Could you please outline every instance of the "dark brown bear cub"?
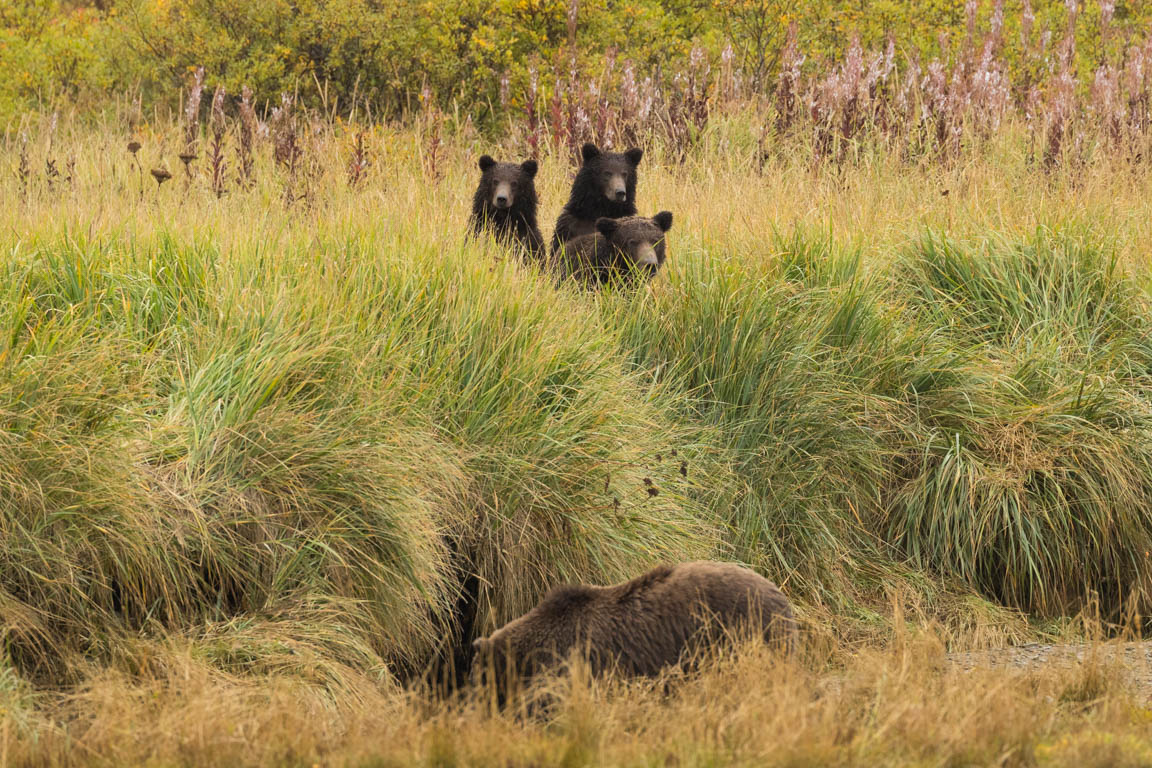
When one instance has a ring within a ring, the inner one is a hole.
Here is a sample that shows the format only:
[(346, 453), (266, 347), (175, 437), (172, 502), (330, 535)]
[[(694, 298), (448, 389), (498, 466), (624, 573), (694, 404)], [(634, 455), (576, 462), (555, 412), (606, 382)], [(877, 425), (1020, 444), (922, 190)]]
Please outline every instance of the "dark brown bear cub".
[(596, 232), (578, 237), (563, 244), (557, 257), (560, 276), (575, 278), (591, 289), (606, 283), (638, 275), (650, 277), (660, 269), (666, 258), (665, 235), (672, 225), (672, 214), (666, 210), (651, 218), (632, 216), (618, 219), (602, 218), (596, 222)]
[(538, 201), (534, 181), (538, 166), (535, 160), (528, 160), (518, 165), (513, 163), (499, 163), (485, 154), (479, 160), (479, 168), (483, 172), (473, 200), (473, 208), (470, 220), (471, 229), (476, 235), (486, 230), (500, 238), (518, 243), (530, 257), (539, 258), (544, 255), (544, 242), (537, 223)]
[(550, 251), (555, 255), (560, 245), (576, 237), (594, 232), (597, 220), (603, 217), (616, 218), (635, 215), (637, 211), (635, 202), (637, 179), (637, 169), (643, 154), (642, 149), (634, 148), (622, 153), (601, 152), (594, 144), (586, 143), (582, 148), (582, 165), (574, 180), (569, 199), (556, 223)]
[(666, 667), (690, 659), (694, 652), (725, 640), (735, 632), (750, 630), (772, 645), (788, 653), (796, 650), (798, 630), (789, 601), (773, 583), (746, 568), (730, 563), (700, 561), (657, 568), (629, 582), (614, 586), (566, 586), (553, 589), (538, 606), (484, 638), (474, 641), (474, 666), (481, 675), (493, 673), (498, 690), (505, 694), (514, 681), (522, 682), (564, 660), (574, 650), (585, 654), (594, 674), (613, 669), (630, 676), (654, 676)]

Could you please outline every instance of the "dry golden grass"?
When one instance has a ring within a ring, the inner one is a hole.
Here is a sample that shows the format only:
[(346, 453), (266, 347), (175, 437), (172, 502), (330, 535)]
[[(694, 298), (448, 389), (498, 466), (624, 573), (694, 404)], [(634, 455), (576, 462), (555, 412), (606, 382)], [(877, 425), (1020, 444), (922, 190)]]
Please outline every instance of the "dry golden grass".
[[(1129, 263), (1146, 264), (1152, 243), (1152, 173), (1104, 158), (1089, 166), (1045, 173), (1027, 159), (1020, 133), (1008, 126), (987, 145), (945, 165), (929, 161), (905, 162), (882, 151), (865, 151), (858, 163), (841, 167), (812, 163), (805, 147), (779, 146), (760, 168), (753, 159), (755, 140), (742, 116), (711, 125), (699, 149), (678, 164), (651, 147), (641, 165), (639, 208), (645, 215), (666, 209), (675, 212), (675, 254), (717, 243), (752, 257), (763, 252), (767, 233), (799, 229), (863, 248), (866, 265), (882, 264), (929, 229), (963, 237), (994, 232), (1007, 236), (1028, 235), (1040, 227), (1088, 223), (1096, 235), (1115, 243)], [(175, 178), (158, 190), (146, 171), (140, 186), (124, 134), (114, 130), (92, 130), (63, 121), (53, 144), (32, 142), (33, 167), (49, 157), (75, 157), (74, 182), (24, 195), (12, 174), (0, 179), (5, 198), (22, 202), (0, 211), (2, 229), (23, 239), (34, 233), (46, 238), (65, 230), (74, 236), (147, 235), (158, 230), (178, 236), (209, 236), (225, 253), (259, 244), (268, 248), (285, 247), (304, 231), (319, 237), (355, 232), (416, 232), (443, 248), (460, 242), (478, 175), (474, 161), (485, 151), (508, 161), (527, 155), (517, 147), (498, 147), (468, 132), (438, 147), (439, 178), (429, 178), (425, 169), (426, 139), (416, 130), (376, 126), (368, 135), (373, 165), (364, 182), (349, 190), (342, 164), (351, 151), (354, 131), (324, 126), (307, 148), (318, 160), (309, 181), (297, 180), (295, 190), (309, 189), (308, 199), (286, 210), (283, 199), (284, 173), (274, 171), (268, 158), (261, 155), (251, 192), (233, 187), (222, 201), (211, 194), (202, 168), (188, 191), (173, 146), (174, 129), (166, 124), (144, 127), (142, 166), (168, 165)], [(542, 159), (537, 185), (541, 202), (539, 221), (546, 236), (566, 199), (573, 171), (569, 158), (549, 154)]]
[(339, 702), (298, 681), (227, 677), (175, 649), (157, 666), (136, 676), (99, 673), (73, 693), (45, 695), (35, 714), (22, 721), (8, 714), (0, 727), (0, 766), (28, 765), (447, 766), (987, 766), (1084, 766), (1147, 765), (1152, 756), (1152, 712), (1123, 684), (1119, 670), (1091, 661), (1073, 670), (978, 670), (966, 673), (946, 663), (941, 636), (931, 631), (917, 631), (882, 649), (814, 651), (798, 662), (787, 662), (757, 647), (745, 647), (707, 664), (698, 675), (650, 682), (592, 681), (580, 670), (544, 682), (552, 704), (547, 716), (495, 711), (473, 694), (449, 702), (367, 683)]

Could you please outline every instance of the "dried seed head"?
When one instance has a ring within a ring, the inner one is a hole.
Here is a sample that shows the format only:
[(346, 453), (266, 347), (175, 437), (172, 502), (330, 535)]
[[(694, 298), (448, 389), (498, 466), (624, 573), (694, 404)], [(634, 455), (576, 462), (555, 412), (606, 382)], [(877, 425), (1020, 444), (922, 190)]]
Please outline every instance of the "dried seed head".
[(1114, 16), (1116, 3), (1115, 0), (1101, 0), (1100, 4), (1101, 8), (1101, 25), (1103, 30), (1106, 31)]
[(136, 140), (131, 140), (127, 146), (128, 151), (134, 155), (138, 152), (141, 147), (141, 143)]
[(157, 182), (158, 186), (163, 184), (163, 183), (171, 178), (171, 174), (166, 168), (152, 168), (151, 174)]
[(187, 166), (198, 157), (195, 153), (188, 151), (184, 151), (178, 155), (179, 159)]
[(293, 97), (285, 92), (281, 94), (281, 105), (273, 110), (269, 121), (268, 128), (273, 140), (274, 148), (274, 157), (277, 163), (293, 170), (302, 152), (298, 141), (296, 120), (293, 114)]
[(1035, 22), (1035, 15), (1031, 5), (1030, 0), (1023, 0), (1022, 9), (1020, 33), (1022, 42), (1025, 48), (1029, 47), (1032, 29)]
[(658, 496), (659, 492), (658, 488), (654, 486), (647, 488), (648, 497), (653, 497)]
[(194, 72), (193, 81), (185, 107), (184, 115), (185, 121), (185, 143), (190, 146), (194, 144), (199, 135), (199, 111), (202, 95), (205, 70), (203, 66), (199, 66)]
[(687, 477), (688, 471), (687, 472), (688, 464), (686, 460), (682, 460), (680, 464), (679, 471), (682, 476)]
[(221, 84), (215, 90), (213, 96), (210, 115), (212, 126), (214, 131), (223, 132), (225, 125), (225, 121), (224, 104), (226, 96), (226, 88)]
[(647, 487), (651, 487), (653, 483), (652, 482), (651, 478), (647, 477), (646, 477), (644, 478), (643, 479), (643, 484)]

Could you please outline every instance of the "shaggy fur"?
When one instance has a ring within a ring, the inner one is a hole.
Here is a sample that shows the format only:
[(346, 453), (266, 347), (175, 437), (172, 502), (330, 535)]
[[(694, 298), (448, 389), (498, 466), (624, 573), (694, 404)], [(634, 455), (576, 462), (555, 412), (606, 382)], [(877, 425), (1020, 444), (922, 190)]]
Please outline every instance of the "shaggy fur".
[(660, 269), (666, 258), (665, 236), (672, 224), (672, 214), (666, 210), (651, 218), (632, 216), (618, 219), (602, 218), (595, 223), (597, 232), (572, 239), (561, 246), (557, 259), (561, 277), (577, 279), (587, 287), (595, 288), (614, 279), (626, 278), (641, 274), (650, 278)]
[(551, 591), (537, 607), (486, 637), (474, 641), (474, 669), (494, 671), (496, 684), (505, 692), (513, 674), (523, 682), (566, 658), (573, 650), (585, 653), (593, 673), (600, 674), (612, 668), (631, 676), (654, 676), (664, 668), (689, 659), (694, 652), (722, 641), (736, 631), (750, 629), (787, 653), (796, 650), (798, 632), (790, 603), (774, 584), (750, 570), (731, 563), (699, 561), (655, 569), (631, 581), (615, 586), (562, 586)]
[(485, 154), (479, 160), (481, 179), (474, 195), (470, 227), (475, 235), (487, 230), (500, 239), (518, 243), (531, 258), (541, 258), (544, 254), (544, 242), (537, 223), (538, 200), (534, 180), (538, 167), (535, 160), (528, 160), (518, 165), (513, 163), (499, 163)]
[(599, 218), (619, 218), (636, 214), (637, 169), (643, 154), (642, 150), (634, 148), (622, 153), (601, 152), (594, 144), (588, 143), (582, 147), (582, 165), (574, 180), (569, 199), (556, 223), (550, 251), (555, 255), (560, 245), (576, 237), (595, 232), (595, 224)]

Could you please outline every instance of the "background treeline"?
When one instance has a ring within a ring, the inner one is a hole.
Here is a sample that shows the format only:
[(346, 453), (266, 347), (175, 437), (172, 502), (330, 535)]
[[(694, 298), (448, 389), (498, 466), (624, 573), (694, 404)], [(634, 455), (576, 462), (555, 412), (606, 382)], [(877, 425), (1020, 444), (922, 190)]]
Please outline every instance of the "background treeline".
[[(882, 49), (890, 39), (901, 71), (938, 58), (947, 66), (963, 55), (962, 40), (973, 38), (974, 28), (999, 30), (995, 55), (1009, 80), (1024, 90), (1045, 73), (1057, 73), (1065, 57), (1085, 91), (1099, 67), (1110, 63), (1121, 68), (1152, 19), (1152, 5), (1136, 0), (1013, 0), (996, 3), (954, 0), (817, 0), (808, 4), (773, 0), (466, 0), (451, 3), (417, 0), (105, 0), (65, 2), (58, 0), (5, 0), (0, 11), (0, 120), (28, 109), (68, 102), (99, 109), (114, 91), (139, 97), (145, 106), (176, 103), (176, 94), (198, 65), (206, 68), (210, 88), (219, 84), (235, 95), (247, 84), (262, 102), (277, 100), (281, 92), (301, 93), (310, 105), (348, 112), (359, 102), (382, 116), (397, 116), (429, 99), (467, 115), (483, 127), (495, 128), (509, 115), (521, 115), (533, 99), (562, 98), (573, 80), (585, 81), (603, 73), (605, 52), (621, 64), (614, 74), (667, 85), (703, 62), (729, 73), (732, 88), (748, 95), (775, 92), (789, 66), (808, 73), (831, 69), (852, 47), (857, 36), (864, 49)], [(802, 55), (787, 61), (788, 28), (799, 30), (793, 47)], [(1069, 57), (1061, 53), (1064, 39), (1075, 41)]]

